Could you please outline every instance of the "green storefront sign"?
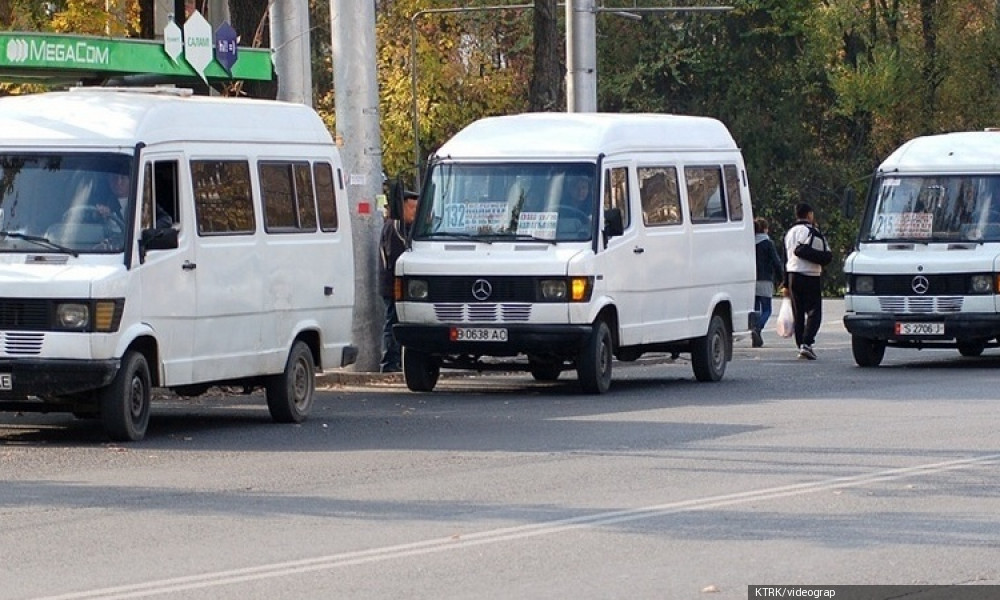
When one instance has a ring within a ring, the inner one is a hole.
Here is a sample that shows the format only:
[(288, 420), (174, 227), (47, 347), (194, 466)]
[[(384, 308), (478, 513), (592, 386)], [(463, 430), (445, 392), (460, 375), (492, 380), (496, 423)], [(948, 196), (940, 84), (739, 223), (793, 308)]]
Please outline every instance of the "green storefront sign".
[[(198, 78), (199, 74), (184, 60), (173, 61), (167, 54), (162, 43), (150, 40), (120, 39), (86, 36), (16, 32), (0, 32), (0, 79), (37, 81), (49, 78), (95, 78), (119, 75), (142, 74)], [(204, 75), (207, 79), (226, 80), (272, 80), (273, 72), (270, 51), (265, 49), (239, 48), (239, 54), (230, 76), (217, 61), (212, 60), (205, 69)], [(205, 42), (211, 46), (211, 39)]]

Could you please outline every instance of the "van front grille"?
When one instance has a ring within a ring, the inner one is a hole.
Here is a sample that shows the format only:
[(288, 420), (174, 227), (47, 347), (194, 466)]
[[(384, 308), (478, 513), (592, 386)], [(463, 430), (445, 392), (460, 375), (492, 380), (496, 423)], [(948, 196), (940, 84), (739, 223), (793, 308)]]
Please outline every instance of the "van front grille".
[(49, 299), (0, 298), (0, 330), (45, 330), (49, 328), (49, 318), (51, 303)]
[(880, 308), (884, 312), (898, 314), (922, 314), (945, 313), (956, 313), (961, 312), (963, 304), (963, 298), (959, 296), (952, 297), (932, 296), (891, 296), (887, 297), (879, 297)]
[(434, 303), (435, 315), (439, 321), (450, 323), (473, 322), (528, 322), (531, 314), (531, 304), (525, 303), (476, 303), (472, 304), (460, 303)]
[(44, 334), (40, 333), (8, 332), (0, 332), (0, 346), (3, 350), (3, 354), (9, 356), (29, 356), (40, 355), (44, 339)]

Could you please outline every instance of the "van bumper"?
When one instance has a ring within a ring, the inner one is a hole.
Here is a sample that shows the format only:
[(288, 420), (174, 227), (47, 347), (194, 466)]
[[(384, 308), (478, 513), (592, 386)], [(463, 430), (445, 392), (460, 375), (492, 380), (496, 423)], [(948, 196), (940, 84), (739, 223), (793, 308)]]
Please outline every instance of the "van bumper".
[(58, 396), (94, 390), (110, 384), (120, 368), (120, 361), (116, 359), (102, 360), (19, 359), (0, 359), (0, 374), (11, 374), (11, 390), (0, 390), (0, 399), (23, 399), (29, 396)]
[[(963, 339), (989, 339), (1000, 336), (1000, 315), (988, 313), (971, 313), (943, 315), (939, 314), (931, 315), (927, 314), (915, 315), (910, 314), (900, 315), (882, 313), (872, 314), (861, 313), (844, 315), (844, 326), (850, 334), (869, 339), (894, 340), (915, 340), (919, 339), (932, 340)], [(896, 323), (944, 323), (944, 335), (911, 336), (900, 336), (896, 334)]]
[(455, 326), (437, 325), (396, 324), (393, 328), (393, 334), (401, 345), (426, 353), (440, 355), (460, 355), (464, 354), (490, 356), (514, 356), (522, 354), (550, 355), (568, 357), (576, 356), (592, 332), (592, 325), (535, 325), (463, 324), (462, 327), (476, 327), (507, 330), (507, 340), (503, 342), (457, 342), (451, 340), (451, 331)]

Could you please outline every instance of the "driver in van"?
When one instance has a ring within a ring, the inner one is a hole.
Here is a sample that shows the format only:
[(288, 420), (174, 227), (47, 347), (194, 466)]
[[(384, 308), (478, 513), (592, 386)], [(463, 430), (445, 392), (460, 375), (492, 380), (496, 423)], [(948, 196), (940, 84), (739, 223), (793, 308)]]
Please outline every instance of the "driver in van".
[(560, 224), (567, 220), (577, 223), (580, 232), (589, 230), (592, 218), (593, 208), (590, 179), (585, 176), (580, 175), (569, 177), (566, 186), (566, 191), (562, 202), (559, 207)]

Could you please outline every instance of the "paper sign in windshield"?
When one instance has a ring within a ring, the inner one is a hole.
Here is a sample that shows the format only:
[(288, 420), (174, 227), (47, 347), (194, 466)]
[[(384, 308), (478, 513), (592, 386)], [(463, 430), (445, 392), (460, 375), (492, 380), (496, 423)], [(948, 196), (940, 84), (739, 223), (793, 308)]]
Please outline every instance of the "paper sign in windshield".
[(932, 237), (933, 225), (933, 213), (909, 213), (892, 213), (878, 216), (882, 223), (877, 237), (884, 238), (919, 239)]
[(467, 202), (469, 203), (451, 204), (445, 208), (445, 225), (448, 230), (459, 230), (471, 232), (496, 232), (502, 227), (507, 207), (505, 202)]
[(522, 212), (519, 217), (517, 225), (517, 233), (520, 235), (526, 235), (546, 239), (554, 239), (556, 235), (558, 216), (558, 212)]

